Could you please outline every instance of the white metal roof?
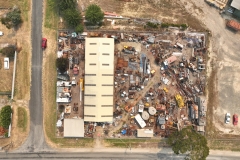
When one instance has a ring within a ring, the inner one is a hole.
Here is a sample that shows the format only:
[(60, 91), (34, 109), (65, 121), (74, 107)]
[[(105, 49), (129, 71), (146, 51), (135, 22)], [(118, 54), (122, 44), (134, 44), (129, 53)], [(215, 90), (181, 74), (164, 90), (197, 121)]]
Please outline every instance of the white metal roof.
[(137, 114), (135, 117), (136, 122), (137, 121), (141, 128), (144, 128), (146, 125), (145, 121), (141, 118), (140, 114)]
[(137, 137), (153, 137), (153, 130), (151, 129), (137, 129)]
[(231, 6), (239, 10), (240, 10), (240, 0), (233, 0), (231, 4)]
[(84, 121), (103, 122), (111, 122), (113, 119), (113, 91), (114, 81), (113, 77), (114, 73), (114, 38), (86, 38), (85, 43), (86, 43), (85, 58), (85, 72), (84, 106)]
[(84, 123), (83, 119), (64, 119), (64, 137), (84, 137)]

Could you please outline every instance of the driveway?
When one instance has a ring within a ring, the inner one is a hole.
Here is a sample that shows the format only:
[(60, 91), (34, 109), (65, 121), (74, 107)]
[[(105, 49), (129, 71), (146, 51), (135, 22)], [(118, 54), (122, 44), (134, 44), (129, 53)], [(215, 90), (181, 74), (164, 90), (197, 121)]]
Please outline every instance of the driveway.
[(46, 144), (43, 131), (43, 117), (42, 94), (42, 59), (43, 57), (41, 45), (42, 31), (42, 17), (43, 1), (41, 0), (36, 0), (32, 1), (32, 31), (31, 35), (32, 41), (32, 55), (31, 78), (31, 82), (30, 101), (29, 105), (30, 113), (30, 132), (28, 137), (24, 144), (16, 151), (20, 152), (40, 152), (48, 150), (48, 146)]
[[(240, 34), (232, 31), (226, 27), (226, 23), (225, 19), (232, 18), (226, 15), (220, 15), (219, 11), (215, 8), (210, 6), (202, 0), (180, 0), (186, 3), (186, 8), (192, 5), (193, 2), (199, 9), (200, 7), (203, 12), (196, 16), (208, 27), (212, 34), (212, 55), (216, 60), (215, 64), (218, 71), (217, 80), (218, 97), (218, 101), (214, 107), (214, 118), (215, 122), (214, 123), (219, 130), (225, 133), (240, 134), (240, 127), (234, 127), (231, 122), (229, 125), (224, 124), (224, 119), (225, 113), (230, 112), (232, 116), (235, 112), (240, 116), (240, 107), (238, 107), (240, 100), (239, 96), (240, 92), (240, 84), (239, 86), (240, 78), (240, 69), (239, 65), (240, 59), (239, 53), (240, 49)], [(192, 7), (189, 12), (195, 13), (196, 7)]]

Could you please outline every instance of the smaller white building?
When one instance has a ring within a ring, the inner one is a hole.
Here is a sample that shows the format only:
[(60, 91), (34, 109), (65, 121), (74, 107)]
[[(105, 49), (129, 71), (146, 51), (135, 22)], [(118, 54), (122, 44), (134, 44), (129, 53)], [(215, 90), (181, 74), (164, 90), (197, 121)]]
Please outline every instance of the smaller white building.
[(4, 59), (4, 69), (9, 69), (9, 59), (10, 58), (6, 57)]
[(153, 129), (137, 129), (137, 137), (141, 138), (152, 137), (153, 137)]
[(145, 121), (144, 121), (140, 115), (141, 114), (137, 114), (135, 117), (135, 119), (138, 123), (141, 128), (144, 128), (146, 125)]
[(64, 137), (84, 137), (84, 120), (82, 119), (64, 119)]

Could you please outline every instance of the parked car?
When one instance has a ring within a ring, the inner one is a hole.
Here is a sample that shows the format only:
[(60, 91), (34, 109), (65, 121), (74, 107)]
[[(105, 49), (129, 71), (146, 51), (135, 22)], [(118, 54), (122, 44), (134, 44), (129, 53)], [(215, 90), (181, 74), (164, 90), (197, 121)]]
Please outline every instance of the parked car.
[(1, 30), (0, 32), (0, 36), (3, 36), (4, 34)]
[(45, 49), (47, 46), (47, 39), (46, 38), (42, 38), (42, 49)]
[(231, 119), (230, 113), (226, 113), (225, 118), (225, 122), (226, 124), (230, 123), (230, 119)]
[(238, 116), (239, 115), (235, 114), (233, 116), (233, 125), (237, 125), (238, 123)]

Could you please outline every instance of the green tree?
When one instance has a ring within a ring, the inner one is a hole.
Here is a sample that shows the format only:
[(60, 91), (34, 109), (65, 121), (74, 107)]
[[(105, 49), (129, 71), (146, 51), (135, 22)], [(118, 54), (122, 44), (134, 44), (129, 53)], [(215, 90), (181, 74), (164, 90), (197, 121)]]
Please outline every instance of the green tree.
[(5, 106), (1, 109), (0, 114), (0, 126), (5, 127), (3, 128), (8, 129), (9, 126), (11, 122), (11, 115), (12, 111), (11, 106), (7, 105), (8, 106)]
[(58, 3), (57, 1), (59, 9), (62, 10), (71, 9), (75, 9), (76, 5), (76, 0), (58, 0)]
[(75, 31), (78, 33), (82, 33), (84, 31), (84, 27), (80, 24), (75, 28)]
[(7, 27), (9, 29), (13, 27), (16, 27), (23, 22), (21, 16), (21, 12), (19, 8), (14, 8), (13, 10), (7, 13), (5, 17), (1, 18), (1, 23)]
[(1, 50), (2, 54), (10, 58), (13, 58), (15, 54), (16, 47), (14, 46), (8, 46), (6, 47)]
[(177, 132), (175, 132), (168, 137), (167, 143), (172, 146), (172, 150), (173, 150), (175, 154), (180, 154), (187, 153), (186, 159), (197, 160), (205, 160), (206, 158), (209, 154), (209, 147), (207, 146), (207, 142), (206, 138), (202, 135), (198, 133), (191, 127), (186, 127), (188, 128), (183, 128), (181, 131)]
[(87, 7), (85, 17), (88, 22), (93, 25), (95, 25), (99, 23), (103, 20), (104, 16), (104, 13), (102, 12), (100, 7), (95, 4), (91, 4), (93, 5), (90, 5)]
[(68, 58), (66, 58), (60, 57), (62, 58), (57, 58), (56, 63), (56, 65), (60, 72), (63, 73), (66, 71), (67, 71), (69, 63), (69, 62)]
[(82, 19), (81, 15), (78, 10), (70, 9), (66, 9), (63, 14), (63, 17), (64, 19), (70, 27), (75, 27), (79, 24)]

